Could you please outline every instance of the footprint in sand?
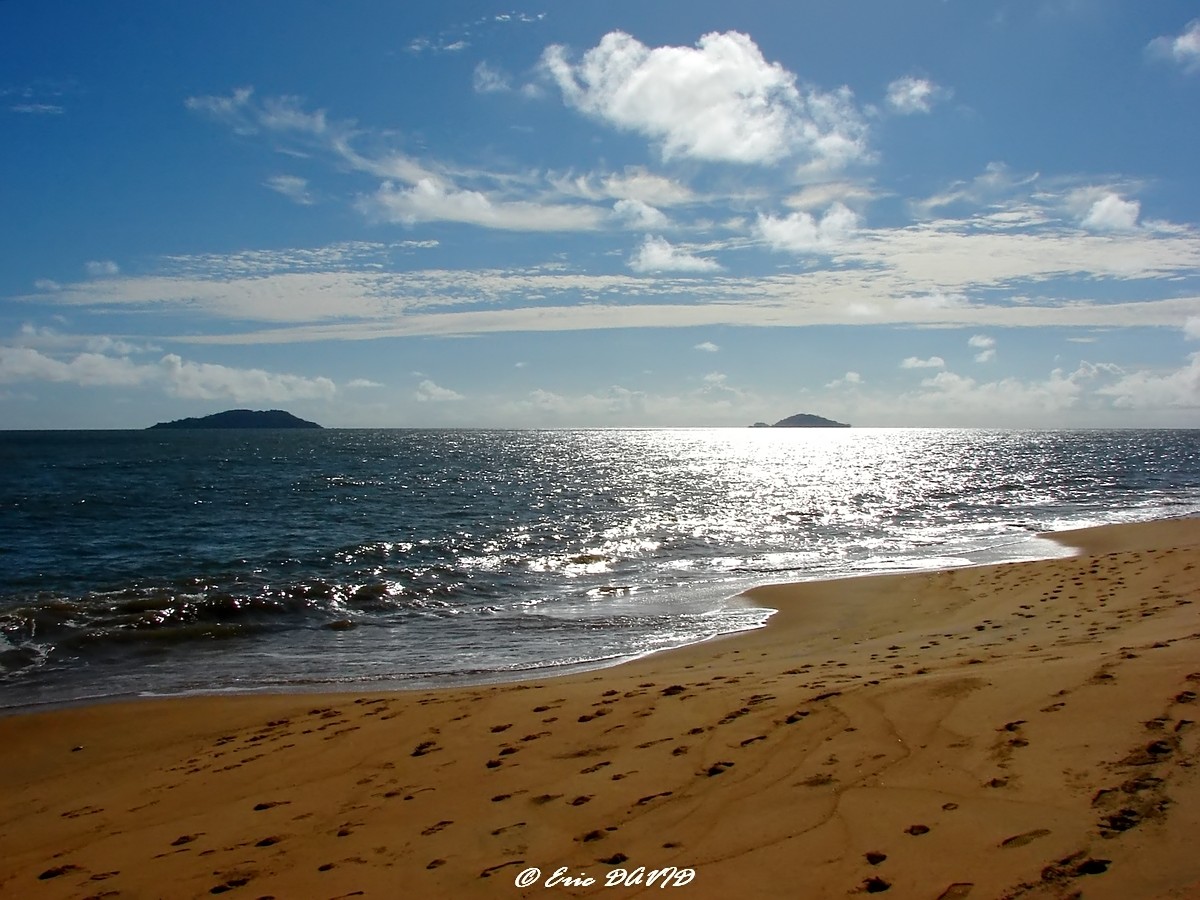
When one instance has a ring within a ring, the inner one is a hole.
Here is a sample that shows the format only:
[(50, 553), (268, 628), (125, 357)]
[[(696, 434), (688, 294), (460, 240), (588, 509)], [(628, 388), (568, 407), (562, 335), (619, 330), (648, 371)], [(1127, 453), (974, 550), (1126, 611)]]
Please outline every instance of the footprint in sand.
[(1000, 847), (1007, 848), (1025, 846), (1033, 841), (1051, 834), (1051, 830), (1042, 828), (1033, 830), (1007, 838), (1001, 842)]

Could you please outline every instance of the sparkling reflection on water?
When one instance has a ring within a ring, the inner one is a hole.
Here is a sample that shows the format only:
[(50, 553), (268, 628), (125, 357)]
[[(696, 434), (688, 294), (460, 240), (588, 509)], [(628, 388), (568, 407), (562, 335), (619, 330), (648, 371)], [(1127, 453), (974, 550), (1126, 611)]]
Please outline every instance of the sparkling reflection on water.
[(1033, 534), (1064, 527), (1195, 513), (1200, 507), (1200, 434), (1191, 431), (1033, 432), (903, 429), (676, 429), (541, 431), (98, 432), (0, 434), (0, 687), (7, 704), (51, 697), (309, 684), (326, 686), (361, 680), (420, 685), (455, 677), (484, 678), (633, 655), (761, 623), (764, 615), (732, 599), (753, 583), (1047, 554)]

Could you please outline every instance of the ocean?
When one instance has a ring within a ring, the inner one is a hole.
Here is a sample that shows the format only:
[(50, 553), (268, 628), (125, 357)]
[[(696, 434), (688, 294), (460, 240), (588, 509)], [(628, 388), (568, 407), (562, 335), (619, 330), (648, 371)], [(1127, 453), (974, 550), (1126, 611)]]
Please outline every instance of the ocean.
[(764, 624), (770, 614), (738, 599), (746, 588), (772, 582), (1049, 557), (1067, 552), (1038, 533), (1085, 526), (1200, 514), (1200, 430), (1022, 431), (919, 429), (725, 429), (604, 430), (317, 430), (0, 432), (0, 709), (118, 697), (273, 690), (374, 690), (516, 679), (608, 663)]

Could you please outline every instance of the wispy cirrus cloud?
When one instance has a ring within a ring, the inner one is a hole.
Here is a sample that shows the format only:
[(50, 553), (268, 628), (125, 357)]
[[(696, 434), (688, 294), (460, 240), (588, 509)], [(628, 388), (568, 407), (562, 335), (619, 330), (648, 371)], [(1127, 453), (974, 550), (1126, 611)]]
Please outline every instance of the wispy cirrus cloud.
[(309, 188), (308, 181), (302, 177), (287, 175), (277, 175), (269, 178), (265, 181), (266, 186), (287, 198), (300, 205), (313, 205), (315, 200)]

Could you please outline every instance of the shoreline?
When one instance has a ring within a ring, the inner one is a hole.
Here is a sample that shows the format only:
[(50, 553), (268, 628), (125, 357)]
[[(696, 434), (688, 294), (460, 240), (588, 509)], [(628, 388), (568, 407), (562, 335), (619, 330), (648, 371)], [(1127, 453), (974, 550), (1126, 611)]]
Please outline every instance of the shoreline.
[[(602, 671), (626, 665), (648, 657), (757, 631), (767, 626), (776, 608), (750, 600), (750, 594), (761, 587), (776, 584), (805, 584), (893, 574), (908, 574), (1058, 558), (1044, 546), (1041, 552), (977, 562), (964, 557), (950, 565), (935, 565), (936, 559), (917, 558), (914, 565), (856, 569), (841, 573), (819, 575), (794, 581), (764, 582), (751, 585), (725, 598), (725, 603), (763, 611), (767, 614), (759, 625), (720, 633), (675, 646), (566, 664), (548, 663), (523, 669), (441, 674), (429, 673), (386, 679), (348, 681), (340, 686), (331, 682), (280, 682), (251, 687), (198, 688), (157, 692), (150, 690), (31, 701), (0, 707), (0, 718), (69, 709), (82, 706), (202, 697), (247, 697), (285, 695), (306, 696), (464, 689), (468, 688), (522, 683)], [(1036, 542), (1063, 547), (1052, 532), (1030, 532), (1003, 544), (974, 551), (979, 555), (994, 553), (1002, 546), (1036, 546)], [(1174, 521), (1190, 517), (1183, 516), (1153, 521)]]
[[(0, 893), (31, 897), (122, 896), (348, 896), (541, 896), (557, 867), (597, 883), (554, 890), (572, 896), (604, 895), (605, 872), (638, 866), (694, 868), (690, 895), (827, 896), (880, 892), (899, 897), (1142, 897), (1195, 896), (1200, 864), (1187, 849), (1200, 824), (1200, 729), (1191, 724), (1200, 677), (1200, 575), (1190, 562), (1200, 548), (1200, 519), (1171, 519), (1050, 535), (1080, 552), (1051, 559), (764, 586), (747, 592), (751, 601), (778, 610), (765, 625), (609, 666), (530, 681), (384, 692), (247, 694), (99, 702), (5, 715), (0, 729)], [(543, 880), (518, 888), (515, 877), (535, 865)], [(654, 890), (642, 885), (620, 888), (627, 897)]]

